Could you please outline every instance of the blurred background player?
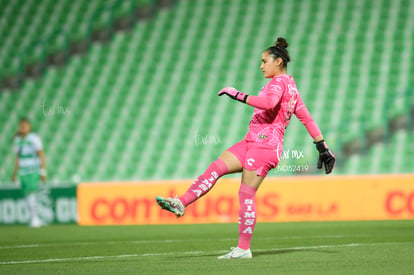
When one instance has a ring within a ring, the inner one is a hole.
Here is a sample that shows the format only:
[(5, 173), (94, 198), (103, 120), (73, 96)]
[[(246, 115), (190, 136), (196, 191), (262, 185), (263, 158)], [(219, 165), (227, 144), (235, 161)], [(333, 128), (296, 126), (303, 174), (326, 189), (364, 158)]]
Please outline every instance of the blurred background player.
[(46, 167), (42, 141), (39, 136), (31, 131), (31, 124), (27, 118), (22, 118), (19, 122), (18, 130), (14, 139), (14, 149), (16, 153), (16, 156), (14, 168), (12, 175), (12, 181), (15, 182), (17, 172), (19, 175), (22, 192), (26, 199), (31, 218), (30, 225), (32, 227), (41, 227), (43, 224), (38, 215), (38, 211), (35, 193), (38, 189), (39, 177), (44, 182), (46, 182)]
[(248, 132), (244, 139), (226, 150), (218, 159), (211, 163), (203, 175), (199, 176), (184, 194), (178, 198), (169, 198), (157, 197), (156, 199), (161, 208), (172, 212), (178, 217), (184, 215), (185, 207), (207, 193), (221, 176), (231, 173), (242, 172), (241, 185), (238, 193), (240, 206), (239, 211), (239, 239), (238, 246), (225, 255), (219, 257), (219, 259), (246, 258), (251, 258), (250, 244), (256, 221), (256, 193), (261, 184), (269, 171), (277, 166), (283, 150), (283, 138), (293, 113), (304, 124), (313, 139), (319, 154), (318, 166), (320, 170), (324, 164), (326, 174), (331, 173), (335, 163), (335, 157), (328, 149), (319, 128), (312, 118), (300, 96), (292, 76), (287, 75), (287, 63), (291, 60), (287, 50), (288, 44), (284, 38), (278, 38), (274, 45), (265, 50), (262, 55), (260, 68), (266, 78), (271, 78), (257, 96), (247, 95), (233, 88), (225, 88), (219, 91), (218, 95), (226, 95), (233, 99), (249, 105), (255, 107), (253, 116), (250, 122)]

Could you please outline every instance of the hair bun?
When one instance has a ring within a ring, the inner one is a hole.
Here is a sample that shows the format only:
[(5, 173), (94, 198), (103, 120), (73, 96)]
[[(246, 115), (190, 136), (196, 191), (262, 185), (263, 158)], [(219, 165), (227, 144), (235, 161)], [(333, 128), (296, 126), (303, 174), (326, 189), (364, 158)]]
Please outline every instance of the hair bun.
[(285, 38), (279, 37), (278, 36), (276, 43), (275, 41), (274, 46), (279, 47), (286, 49), (288, 46), (288, 44)]

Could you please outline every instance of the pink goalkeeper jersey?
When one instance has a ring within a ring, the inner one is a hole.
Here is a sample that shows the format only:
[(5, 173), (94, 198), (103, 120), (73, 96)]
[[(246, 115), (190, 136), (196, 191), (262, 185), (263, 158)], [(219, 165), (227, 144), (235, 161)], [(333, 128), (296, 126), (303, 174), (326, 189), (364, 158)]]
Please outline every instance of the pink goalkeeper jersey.
[(255, 108), (254, 113), (249, 125), (249, 129), (244, 139), (244, 140), (262, 143), (262, 145), (267, 147), (276, 148), (279, 143), (283, 143), (283, 139), (286, 129), (295, 110), (304, 106), (292, 76), (286, 75), (281, 75), (271, 79), (259, 93), (259, 97), (271, 97), (279, 100), (273, 108), (265, 110), (266, 109)]

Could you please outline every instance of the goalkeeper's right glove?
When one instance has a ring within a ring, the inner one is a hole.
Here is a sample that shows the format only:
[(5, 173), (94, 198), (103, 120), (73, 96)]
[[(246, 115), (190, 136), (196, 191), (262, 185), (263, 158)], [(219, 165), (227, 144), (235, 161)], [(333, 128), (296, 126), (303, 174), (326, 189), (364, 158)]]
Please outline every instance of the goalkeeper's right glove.
[(240, 92), (236, 89), (231, 87), (227, 87), (222, 89), (221, 89), (218, 94), (218, 96), (221, 96), (225, 94), (231, 98), (235, 100), (237, 100), (246, 104), (248, 95), (244, 93)]
[(324, 140), (322, 140), (318, 142), (314, 142), (316, 145), (316, 147), (319, 152), (319, 157), (317, 167), (318, 169), (322, 169), (322, 166), (324, 163), (326, 175), (327, 174), (331, 173), (334, 167), (336, 160), (334, 155), (330, 152), (326, 143)]

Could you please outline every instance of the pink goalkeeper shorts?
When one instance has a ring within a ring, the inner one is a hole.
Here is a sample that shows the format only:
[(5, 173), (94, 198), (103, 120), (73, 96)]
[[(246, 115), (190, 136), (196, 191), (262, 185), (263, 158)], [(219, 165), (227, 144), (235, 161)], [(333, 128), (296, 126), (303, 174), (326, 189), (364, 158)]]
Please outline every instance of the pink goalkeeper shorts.
[[(265, 178), (269, 171), (277, 166), (280, 158), (277, 154), (277, 150), (270, 148), (261, 146), (260, 143), (253, 142), (249, 142), (242, 140), (231, 147), (227, 149), (237, 157), (242, 165), (242, 167), (250, 171), (257, 170), (257, 175)], [(278, 153), (281, 154), (281, 152)]]

